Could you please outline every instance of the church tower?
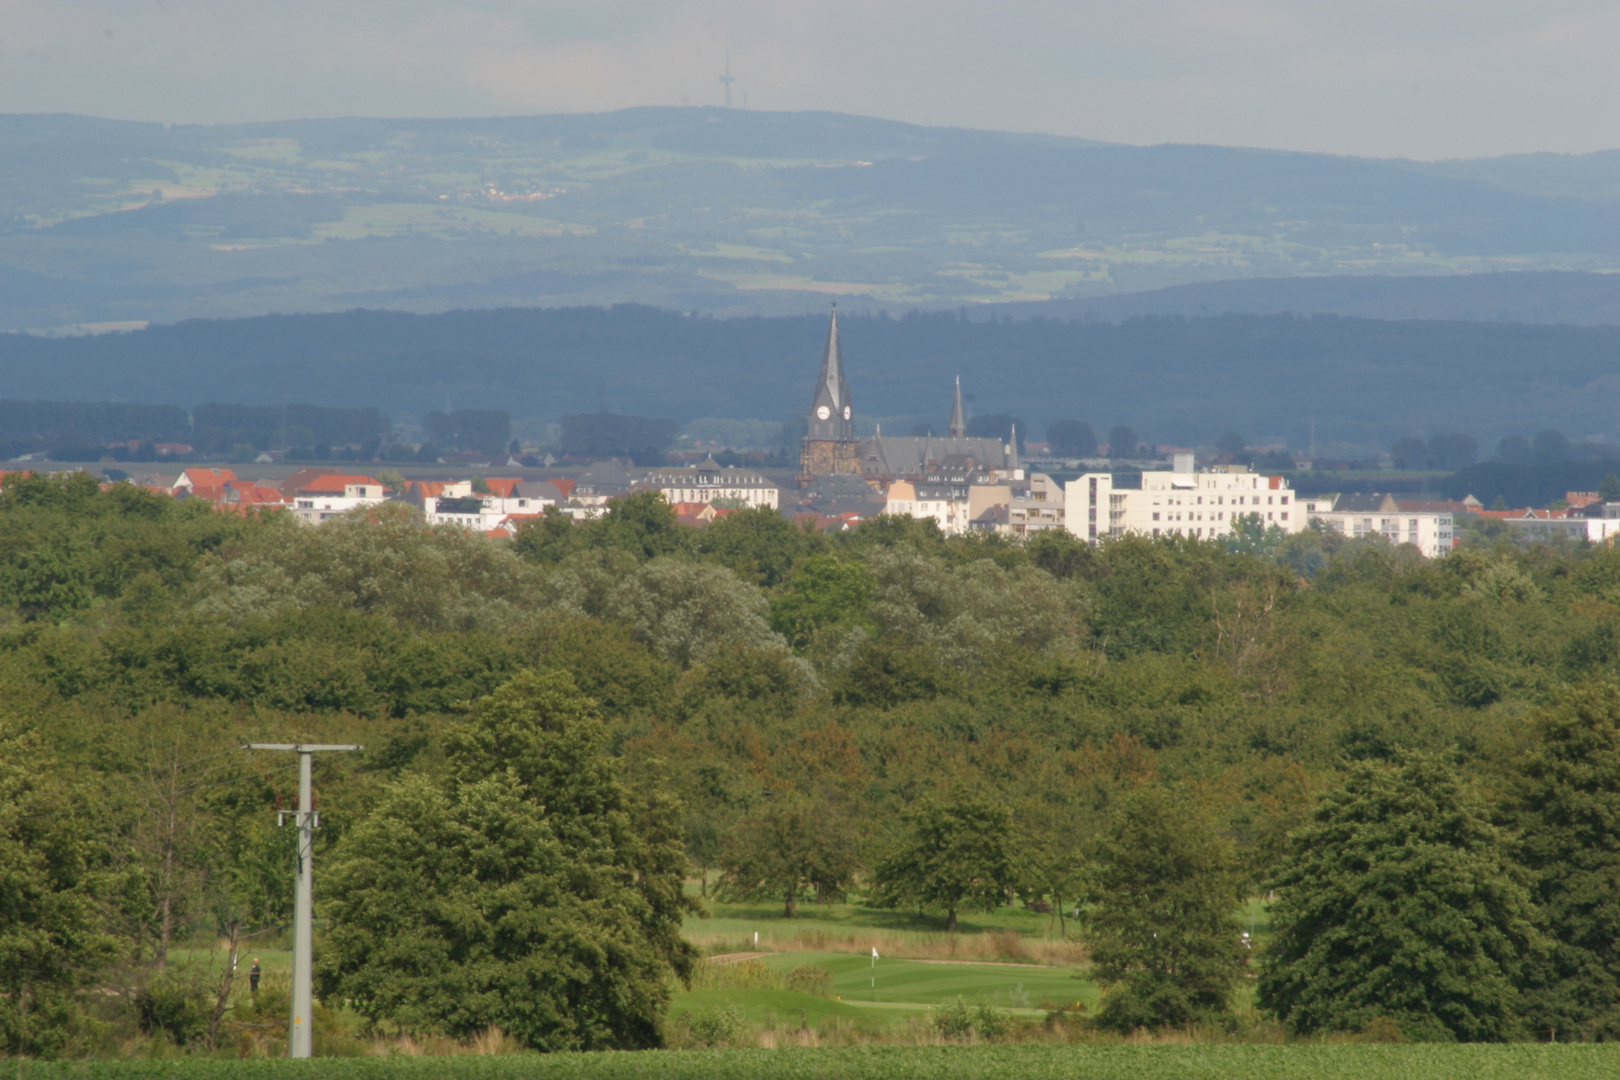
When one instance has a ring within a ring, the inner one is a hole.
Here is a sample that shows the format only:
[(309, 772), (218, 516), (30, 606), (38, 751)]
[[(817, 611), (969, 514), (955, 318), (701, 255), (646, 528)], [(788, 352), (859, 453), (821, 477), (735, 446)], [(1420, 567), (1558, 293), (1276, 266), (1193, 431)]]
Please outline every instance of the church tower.
[(834, 304), (824, 358), (808, 417), (808, 434), (802, 443), (800, 472), (801, 482), (817, 475), (860, 473), (860, 445), (854, 435), (852, 402), (842, 368), (836, 309)]
[(960, 378), (958, 374), (956, 381), (953, 407), (948, 433), (951, 438), (962, 438), (967, 436), (967, 428), (960, 383)]

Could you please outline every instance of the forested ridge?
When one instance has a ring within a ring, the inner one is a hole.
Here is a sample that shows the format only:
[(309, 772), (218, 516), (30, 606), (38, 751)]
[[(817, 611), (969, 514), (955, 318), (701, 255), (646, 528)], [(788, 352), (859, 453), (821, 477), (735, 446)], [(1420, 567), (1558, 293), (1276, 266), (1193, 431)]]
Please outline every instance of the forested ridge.
[[(1315, 441), (1388, 444), (1401, 437), (1467, 431), (1483, 444), (1552, 427), (1576, 437), (1611, 434), (1617, 404), (1612, 360), (1620, 351), (1620, 328), (1268, 315), (1135, 318), (1122, 323), (974, 317), (965, 311), (899, 316), (844, 311), (839, 325), (854, 407), (862, 417), (945, 419), (954, 378), (961, 376), (971, 413), (1016, 415), (1038, 425), (1073, 416), (1098, 427), (1131, 424), (1146, 441), (1201, 445), (1232, 429), (1304, 447)], [(7, 396), (62, 401), (85, 397), (194, 407), (205, 402), (240, 402), (248, 386), (260, 413), (296, 401), (420, 420), (428, 411), (474, 407), (505, 410), (517, 419), (604, 411), (688, 421), (705, 416), (778, 421), (806, 409), (827, 332), (827, 309), (819, 303), (807, 315), (714, 319), (647, 307), (469, 310), (430, 315), (374, 311), (187, 322), (126, 333), (55, 339), (0, 334), (0, 363), (8, 371)]]
[[(1468, 548), (1432, 563), (1380, 542), (1245, 534), (1231, 545), (1124, 537), (1093, 550), (1058, 532), (1017, 547), (993, 537), (942, 538), (928, 523), (880, 518), (838, 537), (802, 531), (769, 511), (731, 514), (699, 532), (681, 527), (655, 495), (618, 502), (600, 522), (575, 526), (559, 515), (530, 526), (509, 546), (380, 511), (315, 528), (223, 514), (82, 476), (15, 478), (0, 493), (0, 1040), (11, 1053), (101, 1053), (175, 1008), (202, 1010), (189, 1031), (207, 1041), (214, 991), (164, 970), (178, 944), (196, 935), (247, 936), (288, 918), (288, 836), (273, 827), (293, 772), (238, 748), (243, 740), (365, 743), (317, 763), (326, 916), (334, 919), (319, 977), (328, 992), (384, 1018), (465, 1034), (497, 1022), (530, 1046), (658, 1045), (660, 1002), (691, 956), (671, 936), (684, 857), (708, 887), (785, 900), (789, 909), (854, 891), (943, 921), (959, 904), (1095, 903), (1091, 936), (1104, 975), (1119, 987), (1100, 1023), (1175, 1027), (1220, 1013), (1237, 969), (1231, 941), (1203, 957), (1199, 989), (1167, 1005), (1159, 973), (1140, 966), (1141, 920), (1110, 905), (1151, 868), (1129, 862), (1142, 836), (1184, 836), (1187, 874), (1219, 936), (1238, 897), (1289, 879), (1321, 883), (1339, 870), (1315, 868), (1289, 835), (1332, 834), (1336, 814), (1387, 822), (1387, 831), (1502, 885), (1501, 936), (1480, 947), (1471, 979), (1494, 994), (1486, 1014), (1477, 999), (1356, 1006), (1354, 985), (1331, 996), (1340, 1011), (1302, 994), (1297, 964), (1262, 990), (1299, 1033), (1359, 1027), (1388, 1014), (1419, 1038), (1606, 1037), (1616, 1029), (1617, 982), (1601, 901), (1613, 871), (1614, 832), (1596, 809), (1616, 799), (1615, 723), (1620, 719), (1620, 553), (1606, 548)], [(477, 918), (438, 923), (436, 889), (466, 881), (445, 869), (463, 848), (490, 894), (445, 892), (444, 912), (490, 903), (537, 937), (536, 955), (612, 956), (612, 996), (560, 959), (555, 979), (479, 936)], [(379, 884), (367, 865), (404, 868), (382, 895), (409, 908), (421, 896), (407, 941), (391, 952), (369, 936), (352, 890)], [(922, 864), (929, 837), (980, 830), (1003, 839), (975, 878), (956, 888)], [(448, 934), (482, 958), (486, 983), (448, 960), (437, 983), (405, 956)], [(510, 978), (561, 1011), (501, 1012)], [(1416, 790), (1441, 809), (1403, 810)]]

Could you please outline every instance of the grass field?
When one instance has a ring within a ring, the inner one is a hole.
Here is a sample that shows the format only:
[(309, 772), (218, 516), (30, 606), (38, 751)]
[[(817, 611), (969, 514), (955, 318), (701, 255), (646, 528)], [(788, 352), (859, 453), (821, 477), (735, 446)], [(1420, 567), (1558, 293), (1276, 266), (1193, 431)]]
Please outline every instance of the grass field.
[(677, 990), (670, 1015), (678, 1024), (683, 1013), (730, 1006), (748, 1022), (765, 1030), (804, 1025), (818, 1030), (832, 1024), (849, 1024), (869, 1034), (911, 1018), (925, 1017), (932, 1008), (954, 1001), (983, 1002), (1016, 1017), (1039, 1018), (1046, 1012), (1082, 1005), (1088, 1010), (1096, 1007), (1097, 987), (1077, 967), (989, 962), (969, 963), (881, 958), (874, 963), (869, 954), (794, 952), (761, 956), (757, 964), (782, 975), (801, 966), (824, 968), (832, 977), (823, 992), (811, 993), (757, 986), (706, 988), (701, 978), (691, 990)]
[(489, 1056), (442, 1058), (356, 1058), (307, 1061), (249, 1060), (94, 1061), (18, 1065), (17, 1080), (182, 1080), (316, 1078), (323, 1080), (673, 1080), (1083, 1080), (1477, 1080), (1606, 1080), (1620, 1074), (1620, 1048), (1612, 1045), (1408, 1046), (1339, 1044), (1278, 1046), (1206, 1045), (1017, 1046), (800, 1049)]

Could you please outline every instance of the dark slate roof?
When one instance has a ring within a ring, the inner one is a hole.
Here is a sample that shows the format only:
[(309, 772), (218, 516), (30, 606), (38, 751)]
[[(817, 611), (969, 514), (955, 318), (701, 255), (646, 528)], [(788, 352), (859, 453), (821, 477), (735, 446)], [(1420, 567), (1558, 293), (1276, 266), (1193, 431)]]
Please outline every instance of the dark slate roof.
[(1334, 512), (1364, 513), (1396, 513), (1400, 511), (1392, 495), (1377, 493), (1365, 495), (1358, 493), (1341, 495), (1332, 508)]

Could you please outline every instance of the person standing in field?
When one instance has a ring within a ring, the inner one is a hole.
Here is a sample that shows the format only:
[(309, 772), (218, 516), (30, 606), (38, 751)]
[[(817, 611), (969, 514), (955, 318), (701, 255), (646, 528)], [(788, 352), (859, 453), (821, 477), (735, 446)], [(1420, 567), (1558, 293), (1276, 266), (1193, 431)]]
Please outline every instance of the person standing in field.
[(249, 971), (250, 993), (257, 993), (259, 986), (261, 975), (261, 968), (259, 958), (255, 957)]

